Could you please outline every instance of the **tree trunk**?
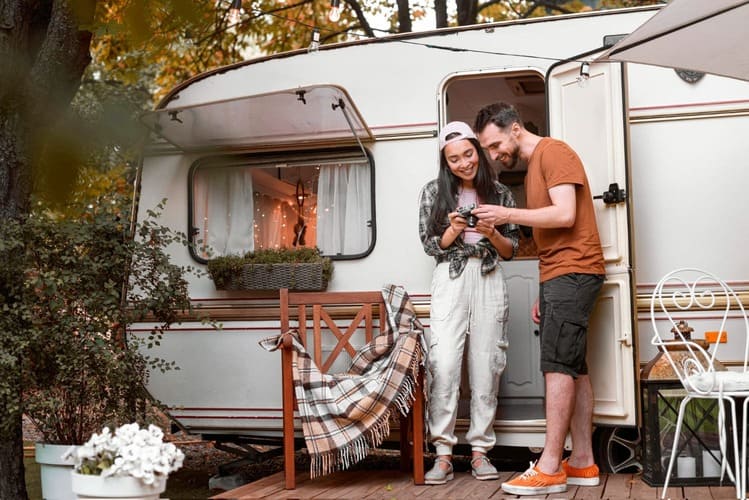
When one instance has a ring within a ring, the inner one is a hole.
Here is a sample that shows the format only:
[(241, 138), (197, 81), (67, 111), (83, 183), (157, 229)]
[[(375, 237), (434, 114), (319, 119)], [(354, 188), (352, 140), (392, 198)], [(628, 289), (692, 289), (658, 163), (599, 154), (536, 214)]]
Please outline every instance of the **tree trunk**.
[(0, 102), (0, 221), (17, 218), (28, 211), (29, 196), (31, 191), (31, 170), (24, 158), (26, 149), (24, 139), (29, 135), (22, 131), (24, 127), (19, 111), (11, 104), (6, 106), (4, 102)]
[(19, 415), (17, 428), (10, 433), (0, 437), (0, 469), (3, 475), (0, 481), (0, 498), (15, 499), (24, 499), (28, 498), (25, 481), (25, 476), (23, 458), (22, 426), (20, 417)]
[(434, 3), (435, 12), (436, 20), (436, 28), (442, 28), (447, 27), (448, 20), (447, 11), (447, 4), (446, 0), (435, 0)]
[[(92, 24), (96, 0), (3, 0), (0, 4), (0, 224), (7, 220), (19, 218), (28, 213), (36, 163), (44, 151), (46, 134), (66, 112), (80, 82), (81, 75), (90, 61), (89, 48), (92, 33), (78, 28)], [(23, 461), (22, 411), (17, 401), (23, 391), (20, 370), (22, 360), (23, 328), (0, 331), (0, 450), (0, 499), (27, 499)], [(6, 296), (3, 285), (0, 289), (1, 300), (13, 300), (13, 296)]]
[(477, 20), (478, 8), (478, 0), (457, 0), (457, 8), (458, 10), (457, 15), (458, 25), (463, 26), (475, 24)]
[(0, 6), (0, 221), (9, 218), (15, 218), (29, 209), (27, 205), (30, 192), (30, 172), (19, 158), (18, 151), (24, 149), (22, 137), (27, 135), (19, 130), (24, 128), (20, 117), (25, 109), (25, 80), (24, 75), (28, 73), (28, 61), (22, 54), (24, 39), (28, 39), (28, 34), (19, 33), (19, 28), (25, 26), (27, 32), (31, 13), (16, 2), (4, 2)]
[(412, 30), (412, 23), (409, 2), (409, 0), (397, 0), (397, 4), (398, 22), (399, 26), (398, 30), (400, 33), (411, 32)]
[[(17, 404), (20, 400), (20, 394), (12, 395), (5, 394), (0, 400), (0, 411), (4, 411), (1, 419), (5, 422), (0, 423), (0, 499), (27, 499), (25, 480), (23, 457), (22, 418), (20, 408)], [(11, 376), (14, 380), (12, 384), (19, 388), (20, 393), (20, 377), (17, 370), (10, 370), (2, 369), (0, 374), (5, 377)], [(17, 407), (19, 411), (12, 411)], [(16, 372), (11, 374), (7, 371)]]

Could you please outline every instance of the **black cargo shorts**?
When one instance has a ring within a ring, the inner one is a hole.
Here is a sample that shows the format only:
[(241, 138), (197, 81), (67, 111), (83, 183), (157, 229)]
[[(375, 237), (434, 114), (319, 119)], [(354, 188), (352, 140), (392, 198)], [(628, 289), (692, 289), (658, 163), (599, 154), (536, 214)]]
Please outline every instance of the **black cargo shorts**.
[(569, 273), (541, 283), (539, 301), (541, 321), (540, 326), (541, 360), (540, 367), (542, 372), (554, 372), (568, 374), (575, 378), (579, 375), (586, 375), (589, 371), (586, 363), (587, 333), (589, 317), (604, 280), (604, 275)]

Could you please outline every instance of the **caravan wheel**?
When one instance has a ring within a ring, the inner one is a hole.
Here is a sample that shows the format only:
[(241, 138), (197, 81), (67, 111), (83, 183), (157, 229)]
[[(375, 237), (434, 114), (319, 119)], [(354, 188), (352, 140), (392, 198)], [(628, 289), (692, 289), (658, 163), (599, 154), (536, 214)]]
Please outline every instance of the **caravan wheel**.
[(636, 427), (597, 427), (594, 433), (593, 440), (595, 459), (602, 472), (613, 473), (629, 472), (630, 473), (641, 472), (643, 468), (641, 461), (642, 452), (640, 430)]

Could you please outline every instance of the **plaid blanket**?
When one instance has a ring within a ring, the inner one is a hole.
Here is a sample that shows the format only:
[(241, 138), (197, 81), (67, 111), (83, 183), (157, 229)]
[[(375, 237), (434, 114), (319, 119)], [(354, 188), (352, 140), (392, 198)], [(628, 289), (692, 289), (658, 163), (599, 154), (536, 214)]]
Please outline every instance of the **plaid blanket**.
[[(294, 387), (307, 448), (311, 459), (309, 476), (314, 477), (345, 469), (366, 457), (370, 447), (377, 447), (390, 432), (389, 421), (394, 409), (407, 416), (415, 398), (416, 379), (424, 350), (423, 327), (417, 318), (409, 297), (403, 288), (395, 285), (385, 285), (381, 291), (388, 311), (387, 326), (382, 333), (360, 349), (355, 356), (348, 371), (341, 374), (322, 374), (299, 340), (297, 331), (292, 329), (293, 339), (292, 363)], [(280, 348), (282, 335), (262, 339), (259, 344), (269, 352)]]

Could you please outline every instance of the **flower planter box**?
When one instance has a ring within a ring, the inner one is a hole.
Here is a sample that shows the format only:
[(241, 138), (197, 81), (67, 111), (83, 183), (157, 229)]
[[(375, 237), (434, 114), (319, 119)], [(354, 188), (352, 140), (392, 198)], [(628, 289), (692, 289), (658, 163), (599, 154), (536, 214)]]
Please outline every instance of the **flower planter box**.
[(268, 264), (258, 263), (244, 265), (240, 272), (233, 275), (219, 278), (213, 275), (214, 282), (217, 290), (277, 290), (283, 288), (299, 290), (321, 291), (327, 289), (327, 281), (324, 276), (322, 263), (278, 263)]
[(72, 489), (79, 499), (121, 499), (144, 500), (157, 500), (166, 489), (167, 476), (157, 476), (153, 484), (146, 484), (140, 479), (130, 476), (115, 476), (105, 477), (98, 475), (87, 475), (71, 472)]
[(74, 462), (72, 458), (62, 458), (63, 455), (72, 445), (66, 445), (42, 443), (37, 442), (35, 445), (35, 458), (40, 467), (40, 473), (42, 494), (43, 498), (51, 500), (73, 500), (75, 497), (72, 490), (71, 481), (71, 475), (74, 466)]

